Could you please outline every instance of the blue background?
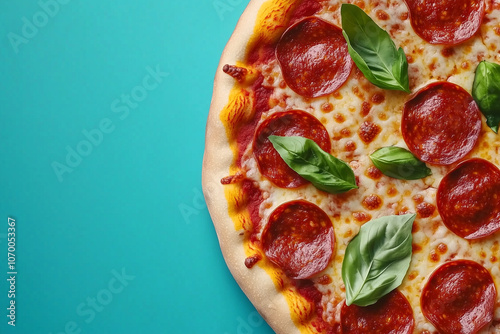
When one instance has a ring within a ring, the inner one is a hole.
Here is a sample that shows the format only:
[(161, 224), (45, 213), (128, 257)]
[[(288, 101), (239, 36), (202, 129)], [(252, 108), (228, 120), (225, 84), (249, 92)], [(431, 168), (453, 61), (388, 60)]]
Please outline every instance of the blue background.
[[(0, 278), (0, 333), (212, 333), (229, 334), (272, 333), (234, 281), (223, 260), (213, 226), (201, 194), (201, 168), (204, 145), (204, 132), (212, 91), (213, 78), (222, 50), (248, 1), (236, 0), (173, 1), (147, 0), (135, 1), (69, 0), (18, 0), (0, 2)], [(7, 225), (9, 216), (16, 220), (16, 327), (8, 326)]]

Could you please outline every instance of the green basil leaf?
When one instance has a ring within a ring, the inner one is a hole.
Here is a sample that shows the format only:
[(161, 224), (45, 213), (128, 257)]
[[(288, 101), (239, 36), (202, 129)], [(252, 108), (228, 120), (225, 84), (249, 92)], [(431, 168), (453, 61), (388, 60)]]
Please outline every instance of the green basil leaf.
[(472, 91), (472, 95), (480, 110), (486, 118), (488, 126), (496, 133), (498, 133), (500, 118), (500, 65), (485, 61), (481, 61), (476, 69)]
[(380, 88), (410, 92), (409, 86), (408, 67), (406, 56), (402, 48), (397, 49), (389, 34), (375, 23), (363, 10), (356, 6), (351, 4), (342, 4), (341, 9), (341, 14), (343, 33), (348, 45), (348, 50), (354, 62), (369, 81)]
[(286, 163), (291, 168), (301, 176), (312, 183), (318, 189), (334, 194), (341, 193), (357, 188), (356, 181), (354, 173), (348, 164), (324, 151), (312, 140), (302, 137), (295, 136), (283, 137), (270, 135), (269, 138), (274, 147)]
[(372, 220), (362, 226), (359, 233), (348, 244), (342, 265), (342, 276), (346, 289), (346, 301), (347, 305), (355, 304), (359, 306), (366, 306), (374, 304), (382, 297), (396, 288), (402, 283), (410, 264), (412, 253), (412, 226), (416, 215), (412, 214), (402, 215), (386, 216)]
[(431, 170), (427, 167), (425, 163), (419, 160), (409, 151), (403, 148), (397, 147), (384, 147), (377, 150), (369, 156), (374, 165), (384, 174), (394, 178), (406, 180), (414, 180), (426, 177), (432, 174)]

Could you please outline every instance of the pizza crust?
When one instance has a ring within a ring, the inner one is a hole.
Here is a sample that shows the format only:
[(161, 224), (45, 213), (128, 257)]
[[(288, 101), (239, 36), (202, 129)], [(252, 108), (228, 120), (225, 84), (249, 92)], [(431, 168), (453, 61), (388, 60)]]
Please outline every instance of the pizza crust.
[(268, 273), (257, 265), (250, 269), (245, 266), (244, 262), (247, 256), (243, 245), (244, 237), (235, 230), (234, 223), (228, 212), (227, 200), (220, 180), (230, 174), (228, 167), (233, 163), (234, 154), (230, 147), (225, 128), (219, 117), (221, 111), (228, 102), (229, 94), (234, 85), (235, 81), (232, 77), (224, 73), (222, 69), (225, 64), (234, 64), (244, 59), (246, 52), (246, 46), (254, 31), (254, 27), (258, 13), (265, 0), (251, 0), (247, 7), (239, 20), (235, 29), (222, 54), (215, 77), (213, 95), (207, 122), (205, 148), (202, 173), (202, 183), (203, 191), (208, 208), (216, 230), (223, 256), (230, 271), (240, 287), (269, 325), (278, 333), (301, 333), (291, 319), (289, 305), (284, 297), (276, 288)]
[[(268, 323), (278, 333), (300, 333), (299, 325), (292, 320), (293, 312), (282, 292), (278, 290), (268, 272), (258, 265), (248, 270), (244, 263), (246, 256), (245, 237), (235, 227), (235, 223), (229, 213), (228, 200), (225, 193), (226, 186), (221, 186), (221, 179), (230, 175), (229, 166), (233, 165), (235, 157), (227, 136), (227, 130), (220, 118), (220, 114), (229, 102), (229, 94), (237, 81), (222, 71), (222, 67), (226, 64), (234, 65), (244, 60), (247, 44), (255, 33), (254, 28), (261, 8), (267, 0), (251, 0), (247, 8), (240, 19), (223, 53), (215, 76), (213, 97), (207, 123), (206, 142), (202, 176), (203, 191), (217, 233), (224, 258), (232, 274), (241, 288)], [(483, 26), (483, 40), (494, 49), (488, 50), (485, 44), (469, 42), (456, 49), (469, 49), (468, 53), (462, 56), (458, 53), (447, 58), (442, 56), (442, 46), (436, 46), (423, 49), (422, 59), (430, 63), (422, 61), (411, 64), (414, 92), (434, 80), (445, 80), (459, 84), (463, 87), (471, 87), (473, 78), (471, 74), (481, 54), (487, 59), (499, 62), (497, 43), (498, 36), (488, 32), (498, 25), (499, 9), (496, 8), (488, 27)], [(428, 254), (438, 247), (441, 241), (445, 239), (449, 249), (442, 257), (443, 262), (452, 254), (458, 254), (458, 258), (467, 258), (471, 255), (466, 241), (457, 238), (441, 225), (439, 215), (436, 213), (421, 224), (423, 228), (413, 236), (418, 244), (425, 244), (424, 250), (414, 256), (413, 263), (420, 271), (414, 270), (415, 280), (401, 287), (401, 291), (418, 300), (418, 293), (426, 282), (432, 268), (428, 262)], [(498, 150), (491, 156), (489, 149), (499, 147), (497, 136), (484, 126), (483, 143), (489, 143), (488, 146), (477, 146), (471, 155), (492, 159), (495, 164), (499, 165)], [(426, 202), (435, 203), (435, 189), (446, 172), (445, 168), (432, 166), (434, 175), (421, 182), (420, 187), (426, 189), (426, 193), (418, 193)], [(406, 27), (402, 26), (396, 31), (408, 53), (419, 51), (417, 38), (409, 32), (409, 22), (405, 22)], [(368, 151), (381, 146), (381, 142), (405, 147), (404, 141), (396, 136), (382, 132), (379, 139), (368, 146), (358, 145)], [(385, 203), (384, 211), (377, 211), (376, 215), (387, 215), (400, 208), (398, 202), (384, 197)], [(413, 303), (417, 322), (422, 324), (423, 328), (431, 332), (435, 329), (424, 319), (418, 303)], [(457, 59), (463, 59), (470, 69), (461, 69), (450, 76), (449, 65)], [(416, 194), (407, 188), (402, 188), (400, 193), (408, 191), (410, 201), (408, 207), (415, 211), (415, 204), (411, 200)], [(391, 115), (382, 104), (374, 106), (375, 113)], [(498, 287), (498, 265), (493, 265), (491, 272)], [(484, 329), (481, 333), (497, 331), (499, 327), (497, 323), (488, 329)], [(434, 79), (429, 79), (431, 65), (436, 66)], [(308, 110), (310, 103), (290, 108)], [(500, 308), (496, 307), (495, 322), (500, 318)], [(346, 91), (352, 91), (355, 83), (344, 86)], [(486, 252), (488, 258), (497, 253), (492, 249)], [(345, 212), (363, 211), (363, 207), (359, 207)], [(392, 95), (387, 100), (394, 101), (396, 93), (386, 93)], [(394, 14), (402, 14), (400, 8), (394, 8)], [(339, 141), (343, 146), (348, 137)], [(439, 227), (437, 231), (430, 231), (433, 226)], [(378, 193), (388, 193), (382, 187)], [(377, 193), (374, 187), (366, 190)], [(360, 171), (360, 177), (366, 179), (364, 173)], [(337, 256), (341, 257), (343, 253), (338, 251)], [(335, 235), (343, 235), (345, 230)], [(328, 307), (338, 305), (330, 303)], [(391, 28), (389, 24), (383, 28)], [(287, 90), (290, 95), (295, 94)], [(317, 107), (320, 102), (315, 101)], [(388, 132), (392, 128), (387, 126)], [(343, 94), (347, 97), (353, 95)]]

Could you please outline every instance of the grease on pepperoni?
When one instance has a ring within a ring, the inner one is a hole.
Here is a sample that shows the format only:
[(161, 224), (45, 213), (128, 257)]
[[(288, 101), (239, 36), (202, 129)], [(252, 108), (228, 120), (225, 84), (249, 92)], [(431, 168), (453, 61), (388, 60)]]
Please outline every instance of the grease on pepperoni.
[(493, 164), (483, 159), (475, 158), (466, 161), (462, 163), (444, 177), (439, 186), (437, 194), (437, 206), (440, 214), (445, 225), (456, 234), (465, 239), (476, 239), (488, 236), (500, 229), (500, 170)]
[(491, 274), (482, 266), (474, 261), (466, 260), (458, 260), (445, 263), (433, 272), (422, 292), (421, 299), (421, 306), (424, 316), (443, 334), (475, 334), (492, 321), (497, 293)]
[(405, 0), (410, 12), (410, 20), (413, 28), (420, 37), (431, 44), (437, 44), (456, 45), (472, 37), (478, 30), (482, 22), (485, 11), (484, 0)]
[(334, 92), (342, 86), (349, 77), (353, 64), (348, 52), (347, 44), (340, 28), (316, 17), (308, 17), (291, 26), (282, 36), (276, 47), (276, 55), (285, 81), (290, 88), (298, 94), (305, 97), (314, 97), (323, 96)]
[(410, 151), (422, 161), (438, 165), (449, 165), (465, 157), (476, 145), (481, 129), (481, 119), (479, 110), (471, 95), (458, 85), (448, 82), (434, 82), (419, 90), (404, 106), (402, 121), (402, 135)]
[(263, 232), (262, 237), (263, 248), (268, 259), (284, 271), (287, 276), (294, 279), (305, 279), (313, 276), (326, 268), (332, 257), (335, 239), (333, 227), (329, 217), (323, 210), (314, 204), (303, 200), (295, 200), (281, 205), (271, 213), (268, 223)]
[(331, 150), (331, 143), (328, 132), (319, 120), (306, 112), (298, 110), (294, 110), (273, 114), (262, 123), (256, 131), (253, 145), (253, 149), (258, 165), (260, 172), (277, 186), (284, 188), (296, 188), (309, 182), (307, 181), (294, 171), (285, 163), (268, 138), (270, 135), (283, 136), (299, 136), (308, 138), (314, 141), (325, 151), (329, 153)]
[(343, 334), (409, 334), (413, 333), (414, 323), (413, 311), (406, 297), (397, 290), (395, 290), (382, 298), (374, 304), (366, 307), (357, 306), (353, 304), (349, 306), (344, 303), (341, 310), (341, 322)]

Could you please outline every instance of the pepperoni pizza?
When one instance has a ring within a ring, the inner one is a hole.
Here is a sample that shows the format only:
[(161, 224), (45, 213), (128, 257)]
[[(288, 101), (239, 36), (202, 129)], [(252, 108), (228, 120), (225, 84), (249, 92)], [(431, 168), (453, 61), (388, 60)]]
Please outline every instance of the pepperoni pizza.
[(471, 334), (500, 333), (500, 163), (500, 137), (497, 133), (500, 117), (500, 0), (251, 0), (223, 53), (217, 73), (207, 127), (203, 174), (203, 189), (225, 259), (236, 281), (276, 333), (382, 333), (403, 334), (418, 333)]

